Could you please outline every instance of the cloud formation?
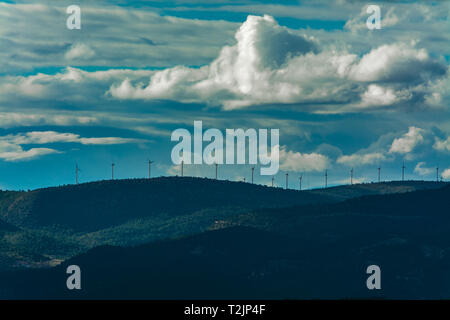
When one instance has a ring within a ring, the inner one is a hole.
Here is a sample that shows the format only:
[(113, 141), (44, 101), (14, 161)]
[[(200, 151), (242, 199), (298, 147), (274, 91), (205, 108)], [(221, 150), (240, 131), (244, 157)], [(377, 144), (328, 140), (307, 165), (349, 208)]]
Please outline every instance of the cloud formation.
[[(434, 146), (435, 149), (441, 148), (445, 148), (445, 141), (440, 140), (429, 130), (413, 126), (410, 126), (407, 132), (395, 137), (394, 133), (383, 135), (374, 143), (366, 149), (362, 149), (351, 155), (342, 155), (337, 158), (336, 163), (351, 166), (361, 166), (377, 164), (388, 161), (393, 161), (396, 156), (400, 156), (403, 160), (411, 160), (421, 153), (423, 157), (423, 148), (426, 148), (425, 153), (429, 153), (431, 149), (428, 142), (434, 138), (436, 142)], [(425, 168), (425, 162), (419, 162), (416, 166), (414, 172), (423, 175), (427, 174), (429, 168)]]
[(435, 143), (433, 146), (434, 149), (441, 151), (445, 151), (450, 152), (450, 136), (446, 138), (448, 139), (442, 140), (438, 138), (435, 139)]
[(279, 153), (280, 161), (280, 168), (281, 170), (297, 172), (304, 172), (323, 171), (330, 165), (330, 161), (328, 157), (319, 153), (314, 152), (312, 153), (304, 153), (296, 152), (291, 150), (287, 150), (286, 146), (282, 146)]
[(29, 3), (0, 3), (0, 70), (9, 74), (49, 66), (65, 66), (68, 62), (76, 65), (118, 67), (170, 66), (175, 64), (198, 65), (205, 64), (213, 58), (236, 26), (235, 22), (221, 21), (207, 21), (195, 19), (186, 19), (168, 16), (161, 16), (157, 11), (144, 8), (135, 8), (91, 1), (81, 4), (82, 29), (74, 31), (66, 28), (66, 7), (71, 4), (59, 1), (39, 3), (28, 1), (16, 1)]
[(423, 135), (424, 131), (423, 129), (411, 126), (407, 132), (402, 137), (394, 139), (391, 146), (389, 150), (390, 153), (396, 153), (405, 154), (409, 153), (418, 145), (424, 141), (424, 137)]
[(349, 155), (345, 155), (341, 156), (337, 159), (337, 163), (342, 164), (344, 164), (350, 166), (361, 166), (373, 164), (382, 162), (382, 161), (386, 160), (386, 155), (381, 152), (374, 152), (372, 153), (366, 153)]
[(442, 172), (442, 178), (445, 179), (450, 179), (450, 168), (446, 169)]
[(95, 53), (91, 48), (86, 45), (82, 43), (78, 43), (73, 45), (72, 45), (70, 49), (66, 52), (65, 57), (66, 59), (70, 60), (83, 59), (83, 60), (92, 58), (95, 54)]
[(236, 44), (232, 46), (225, 46), (218, 57), (210, 64), (201, 68), (190, 68), (179, 66), (155, 72), (146, 86), (139, 84), (134, 85), (128, 78), (119, 84), (111, 86), (109, 93), (117, 99), (165, 99), (186, 102), (205, 102), (212, 105), (219, 105), (228, 110), (269, 103), (298, 104), (316, 104), (314, 111), (321, 111), (329, 104), (334, 105), (330, 112), (354, 111), (372, 107), (393, 106), (399, 103), (415, 104), (428, 90), (429, 82), (443, 78), (447, 73), (447, 68), (443, 62), (431, 57), (424, 48), (416, 48), (414, 43), (392, 43), (375, 48), (361, 57), (343, 50), (339, 51), (331, 47), (321, 47), (318, 40), (280, 26), (271, 16), (249, 16), (236, 33)]
[(13, 134), (2, 136), (0, 138), (0, 159), (7, 161), (29, 160), (53, 153), (61, 153), (60, 151), (49, 148), (31, 148), (27, 150), (23, 149), (23, 145), (39, 145), (57, 143), (78, 143), (84, 145), (108, 145), (145, 142), (143, 140), (115, 137), (93, 137), (89, 138), (81, 137), (80, 135), (71, 133), (61, 133), (53, 131), (32, 131), (32, 132)]
[(414, 169), (415, 174), (416, 173), (417, 173), (422, 176), (429, 175), (433, 173), (434, 172), (434, 168), (425, 167), (426, 165), (426, 163), (424, 162), (418, 162)]

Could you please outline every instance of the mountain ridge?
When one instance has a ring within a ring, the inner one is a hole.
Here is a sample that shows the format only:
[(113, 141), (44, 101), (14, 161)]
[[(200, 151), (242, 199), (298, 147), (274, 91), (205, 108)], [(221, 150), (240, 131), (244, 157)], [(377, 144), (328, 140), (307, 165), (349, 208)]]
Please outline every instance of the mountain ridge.
[(334, 202), (369, 194), (400, 192), (407, 192), (419, 189), (440, 188), (446, 183), (426, 182), (399, 182), (352, 185), (302, 191), (270, 187), (261, 185), (230, 181), (188, 177), (162, 177), (150, 179), (109, 180), (33, 190), (28, 192), (4, 192), (0, 194), (0, 218), (9, 223), (20, 227), (61, 225), (80, 231), (93, 231), (122, 224), (128, 220), (162, 215), (174, 215), (187, 214), (207, 208), (236, 207), (251, 209)]

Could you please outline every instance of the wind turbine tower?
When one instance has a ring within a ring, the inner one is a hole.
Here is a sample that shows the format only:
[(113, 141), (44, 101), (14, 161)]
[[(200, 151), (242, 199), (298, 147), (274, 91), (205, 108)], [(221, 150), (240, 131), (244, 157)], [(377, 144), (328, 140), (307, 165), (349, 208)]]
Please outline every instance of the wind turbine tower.
[(76, 177), (76, 184), (78, 184), (78, 174), (80, 170), (79, 169), (78, 164), (76, 164), (76, 171), (75, 169)]
[(184, 161), (181, 161), (181, 177), (185, 176), (184, 175)]
[(215, 163), (215, 178), (217, 181), (218, 177), (218, 165), (219, 164)]
[(274, 177), (272, 177), (272, 187), (274, 187)]
[(381, 175), (380, 177), (381, 168), (379, 165), (378, 170), (378, 182), (382, 181), (380, 179)]
[(154, 161), (149, 160), (148, 163), (149, 167), (148, 178), (151, 179), (151, 165)]
[(404, 173), (405, 165), (403, 161), (402, 170), (402, 181), (404, 181)]
[(328, 173), (326, 169), (325, 172), (325, 188), (327, 188)]
[(114, 171), (115, 163), (112, 163), (111, 167), (112, 165), (112, 180), (114, 180)]
[(437, 165), (436, 170), (436, 182), (439, 182), (439, 168)]
[(286, 189), (288, 189), (288, 173), (286, 173)]
[(299, 189), (301, 192), (302, 188), (302, 177), (303, 179), (302, 175), (300, 175), (299, 180)]
[(353, 183), (353, 177), (354, 169), (352, 168), (350, 172), (351, 177), (350, 178), (351, 186)]
[(254, 171), (255, 167), (253, 167), (252, 166), (251, 171), (252, 169), (251, 180), (252, 185), (254, 182)]

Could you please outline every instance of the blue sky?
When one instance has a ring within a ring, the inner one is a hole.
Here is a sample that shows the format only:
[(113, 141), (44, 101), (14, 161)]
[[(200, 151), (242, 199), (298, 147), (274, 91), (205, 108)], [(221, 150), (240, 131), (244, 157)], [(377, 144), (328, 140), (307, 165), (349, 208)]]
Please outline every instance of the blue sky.
[[(74, 183), (75, 164), (80, 165), (80, 182), (108, 179), (111, 173), (111, 162), (116, 163), (116, 178), (146, 177), (148, 158), (155, 161), (152, 170), (154, 176), (174, 175), (180, 171), (171, 161), (171, 132), (179, 127), (193, 131), (193, 120), (202, 120), (205, 128), (256, 128), (280, 129), (280, 170), (275, 180), (284, 186), (284, 174), (288, 171), (292, 187), (298, 187), (298, 177), (303, 174), (303, 187), (322, 187), (324, 170), (329, 170), (329, 185), (348, 183), (352, 166), (358, 182), (376, 181), (378, 165), (382, 167), (382, 179), (399, 180), (403, 161), (408, 179), (435, 179), (435, 168), (439, 165), (443, 180), (450, 180), (449, 57), (449, 1), (375, 1), (381, 8), (381, 30), (369, 30), (366, 26), (366, 1), (197, 1), (77, 1), (81, 8), (81, 30), (67, 30), (65, 10), (73, 1), (0, 1), (0, 147), (0, 188), (5, 189), (28, 189)], [(231, 180), (250, 179), (251, 169), (246, 165), (225, 165), (220, 168), (219, 177)], [(185, 174), (203, 177), (214, 177), (214, 168), (206, 165), (185, 167)], [(270, 184), (271, 176), (256, 176), (256, 183)]]

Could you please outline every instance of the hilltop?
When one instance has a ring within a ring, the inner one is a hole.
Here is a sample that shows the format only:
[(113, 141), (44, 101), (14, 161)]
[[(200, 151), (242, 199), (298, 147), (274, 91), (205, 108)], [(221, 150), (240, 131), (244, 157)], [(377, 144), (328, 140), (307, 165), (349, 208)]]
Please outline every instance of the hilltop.
[[(287, 190), (248, 183), (186, 177), (161, 177), (163, 178), (104, 181), (34, 190), (26, 192), (0, 191), (0, 270), (28, 267), (38, 267), (51, 266), (90, 249), (101, 245), (129, 246), (182, 237), (231, 226), (248, 226), (269, 231), (282, 229), (284, 215), (285, 210), (292, 212), (300, 218), (307, 207), (312, 213), (319, 206), (330, 205), (356, 197), (441, 188), (445, 183), (407, 181), (399, 182), (363, 184), (302, 191)], [(292, 208), (300, 208), (294, 212)]]
[[(255, 210), (248, 215), (253, 219), (234, 221), (236, 226), (202, 232), (198, 234), (131, 247), (101, 246), (70, 259), (56, 268), (0, 273), (0, 281), (3, 285), (3, 297), (26, 298), (109, 299), (333, 299), (359, 298), (404, 299), (450, 299), (450, 282), (447, 275), (450, 262), (450, 216), (448, 212), (448, 200), (450, 196), (450, 185), (440, 189), (415, 191), (410, 193), (367, 196), (335, 203)], [(65, 290), (63, 281), (65, 268), (72, 264), (80, 265), (84, 273), (84, 289), (79, 292)], [(370, 291), (365, 287), (366, 267), (373, 264), (380, 266), (382, 271), (382, 291)]]
[(155, 218), (159, 216), (181, 216), (207, 209), (232, 208), (242, 208), (249, 209), (286, 207), (296, 205), (314, 204), (334, 202), (365, 195), (394, 193), (442, 187), (446, 183), (410, 181), (351, 185), (320, 189), (300, 191), (290, 189), (274, 188), (255, 184), (188, 177), (163, 177), (151, 179), (111, 180), (33, 190), (28, 192), (0, 192), (0, 218), (13, 225), (25, 227), (61, 226), (78, 231), (94, 231), (119, 225), (134, 219), (147, 218)]

